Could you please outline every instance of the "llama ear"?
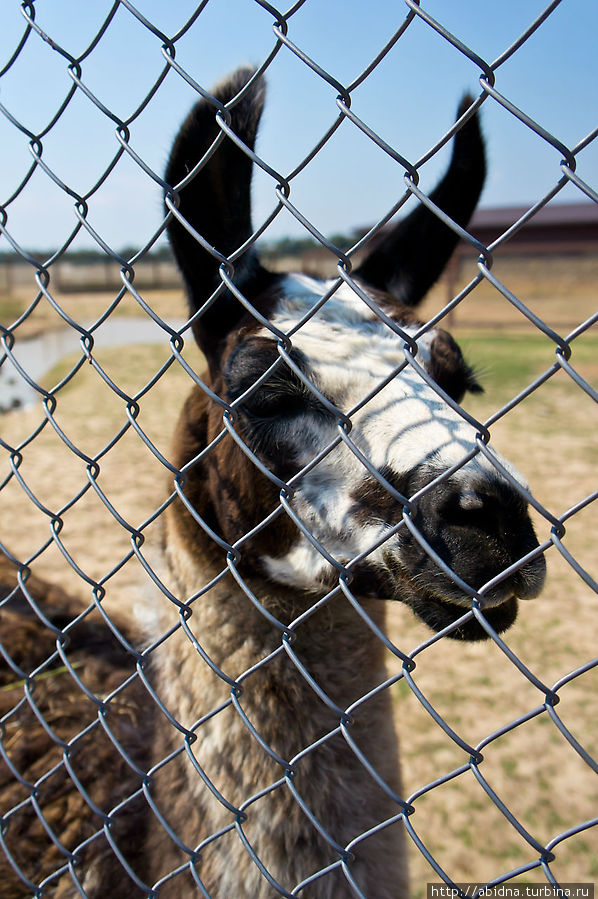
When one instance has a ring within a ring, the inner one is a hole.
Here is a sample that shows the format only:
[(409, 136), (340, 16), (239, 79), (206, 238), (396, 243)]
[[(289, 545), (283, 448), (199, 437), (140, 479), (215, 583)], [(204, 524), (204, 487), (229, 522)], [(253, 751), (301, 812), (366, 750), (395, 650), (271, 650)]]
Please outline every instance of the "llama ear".
[[(416, 306), (440, 276), (459, 240), (459, 236), (424, 205), (420, 205), (375, 243), (371, 251), (353, 274), (373, 287), (385, 291), (406, 306)], [(466, 227), (476, 206), (483, 187), (486, 171), (484, 144), (477, 113), (467, 121), (455, 136), (451, 161), (445, 176), (430, 196), (431, 201), (460, 226)], [(458, 118), (466, 111), (473, 101), (470, 96), (465, 96), (460, 104)]]
[[(250, 190), (253, 160), (225, 134), (221, 142), (193, 177), (178, 190), (178, 216), (173, 213), (167, 230), (177, 263), (184, 277), (191, 315), (201, 308), (222, 283), (219, 272), (222, 256), (228, 258), (252, 235)], [(175, 189), (189, 175), (222, 133), (216, 119), (217, 112), (239, 94), (256, 72), (249, 66), (236, 71), (216, 87), (212, 93), (215, 103), (202, 99), (193, 108), (181, 127), (172, 148), (165, 179)], [(219, 342), (235, 327), (246, 310), (228, 289), (223, 289), (216, 299), (195, 322), (194, 334), (211, 367), (216, 363)], [(253, 150), (265, 96), (265, 83), (259, 78), (247, 90), (239, 101), (230, 105), (230, 128), (249, 151)], [(251, 248), (234, 262), (234, 283), (248, 300), (263, 293), (276, 278), (261, 266), (254, 252)], [(217, 253), (212, 255), (189, 229), (193, 229)]]

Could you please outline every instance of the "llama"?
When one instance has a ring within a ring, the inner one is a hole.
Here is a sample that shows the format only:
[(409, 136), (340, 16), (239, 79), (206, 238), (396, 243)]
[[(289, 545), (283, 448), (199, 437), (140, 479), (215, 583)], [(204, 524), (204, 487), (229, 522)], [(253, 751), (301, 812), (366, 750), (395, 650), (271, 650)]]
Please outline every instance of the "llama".
[[(29, 673), (68, 633), (72, 658), (80, 660), (87, 693), (69, 681), (75, 715), (45, 727), (25, 703), (38, 743), (4, 747), (6, 774), (0, 784), (7, 862), (0, 870), (8, 897), (30, 895), (42, 882), (51, 896), (267, 897), (285, 895), (331, 899), (354, 895), (388, 899), (408, 896), (403, 793), (388, 689), (360, 701), (384, 681), (384, 647), (375, 630), (384, 628), (386, 601), (402, 601), (431, 628), (470, 641), (487, 635), (470, 609), (475, 594), (490, 625), (499, 633), (514, 623), (519, 598), (534, 598), (541, 589), (546, 571), (521, 490), (522, 477), (500, 456), (475, 452), (475, 431), (454, 408), (467, 392), (482, 389), (450, 334), (437, 328), (421, 332), (414, 309), (441, 273), (456, 244), (457, 235), (422, 205), (379, 239), (351, 275), (354, 286), (265, 270), (248, 244), (252, 235), (250, 193), (253, 148), (264, 101), (264, 80), (243, 67), (193, 108), (176, 138), (167, 169), (170, 240), (186, 286), (195, 337), (208, 362), (207, 390), (197, 384), (184, 404), (170, 450), (178, 496), (165, 510), (163, 548), (174, 603), (157, 602), (155, 633), (142, 636), (118, 621), (119, 643), (108, 623), (66, 625), (78, 615), (68, 599), (30, 578), (17, 586), (12, 568), (4, 576), (7, 616), (2, 623), (3, 645), (20, 647), (11, 670)], [(449, 169), (430, 199), (459, 225), (467, 226), (485, 177), (484, 147), (476, 115), (457, 131)], [(51, 715), (52, 679), (36, 684), (36, 706)], [(26, 846), (31, 827), (46, 840), (47, 853)], [(417, 354), (404, 368), (405, 346), (417, 333)], [(236, 139), (222, 138), (215, 111)], [(2, 708), (5, 731), (19, 716)], [(89, 724), (88, 741), (68, 743)], [(56, 785), (40, 776), (54, 764)], [(41, 623), (33, 608), (41, 609), (55, 636)], [(42, 766), (44, 751), (58, 757)]]

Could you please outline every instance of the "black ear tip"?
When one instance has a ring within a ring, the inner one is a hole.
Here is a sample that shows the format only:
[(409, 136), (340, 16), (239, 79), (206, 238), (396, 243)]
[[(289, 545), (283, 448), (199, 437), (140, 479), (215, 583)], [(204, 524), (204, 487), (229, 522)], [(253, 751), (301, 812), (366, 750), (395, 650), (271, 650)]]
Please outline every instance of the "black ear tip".
[[(232, 101), (247, 87), (239, 100), (230, 108), (230, 127), (240, 140), (252, 149), (254, 144), (265, 99), (265, 82), (262, 76), (254, 79), (257, 69), (251, 66), (242, 66), (226, 77), (211, 90), (211, 95), (217, 104), (224, 106)], [(192, 108), (180, 129), (172, 149), (166, 172), (166, 181), (174, 186), (186, 176), (220, 133), (216, 117), (217, 107), (213, 101), (202, 97)], [(204, 180), (212, 180), (217, 177), (210, 166), (205, 168), (203, 179), (196, 180), (196, 192)], [(229, 163), (229, 167), (234, 168), (234, 154), (233, 161)], [(221, 158), (226, 149), (219, 151)]]
[(472, 394), (481, 394), (485, 392), (485, 390), (478, 377), (478, 372), (475, 367), (466, 364), (466, 391)]
[[(470, 172), (477, 172), (481, 190), (485, 174), (485, 156), (484, 141), (479, 111), (477, 111), (468, 118), (455, 135), (454, 140), (454, 156), (455, 162)], [(476, 100), (471, 94), (467, 93), (462, 98), (458, 108), (457, 119), (466, 114)]]
[[(257, 127), (264, 106), (266, 91), (265, 79), (261, 76), (256, 78), (242, 97), (234, 106), (231, 111), (233, 121), (232, 126), (234, 130), (243, 132)], [(216, 85), (212, 91), (212, 95), (216, 100), (224, 105), (228, 103), (240, 93), (256, 74), (257, 69), (250, 65), (244, 65), (235, 70)]]
[[(455, 141), (459, 142), (460, 138), (469, 141), (473, 140), (479, 144), (483, 142), (481, 126), (481, 122), (479, 110), (476, 111), (465, 123), (456, 134)], [(462, 97), (458, 107), (456, 120), (460, 119), (471, 107), (475, 103), (475, 98), (469, 92)]]
[(474, 99), (473, 95), (468, 92), (462, 98), (459, 104), (457, 114), (457, 118), (461, 117), (470, 107), (474, 103)]

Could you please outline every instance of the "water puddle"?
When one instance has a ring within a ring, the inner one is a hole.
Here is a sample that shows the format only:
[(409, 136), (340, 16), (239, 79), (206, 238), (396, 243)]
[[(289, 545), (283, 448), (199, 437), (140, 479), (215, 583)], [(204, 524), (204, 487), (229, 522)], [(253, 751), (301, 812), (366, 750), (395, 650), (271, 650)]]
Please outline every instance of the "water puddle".
[[(74, 329), (66, 327), (61, 329), (47, 332), (35, 337), (16, 341), (12, 351), (16, 360), (31, 380), (37, 382), (55, 365), (62, 359), (81, 350), (80, 335)], [(116, 316), (108, 319), (94, 333), (95, 344), (104, 347), (113, 347), (137, 344), (156, 344), (168, 341), (168, 334), (149, 318)], [(11, 358), (6, 358), (0, 368), (0, 413), (33, 405), (39, 400), (40, 395), (27, 381), (13, 364)], [(168, 322), (173, 329), (181, 329), (184, 325), (184, 320)], [(92, 324), (84, 324), (83, 328), (91, 328)], [(0, 361), (3, 354), (0, 347)]]

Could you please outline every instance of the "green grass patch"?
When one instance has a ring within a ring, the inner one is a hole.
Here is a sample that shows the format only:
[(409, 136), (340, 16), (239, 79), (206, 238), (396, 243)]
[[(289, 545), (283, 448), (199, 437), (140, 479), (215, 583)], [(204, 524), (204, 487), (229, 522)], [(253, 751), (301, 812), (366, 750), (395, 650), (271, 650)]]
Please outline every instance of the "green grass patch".
[(412, 696), (412, 692), (406, 680), (400, 679), (394, 686), (393, 692), (393, 696), (396, 701), (402, 700), (406, 700), (407, 698)]
[(12, 325), (22, 314), (27, 307), (27, 303), (23, 300), (11, 297), (0, 296), (0, 324), (5, 327)]
[[(555, 364), (555, 343), (541, 333), (527, 334), (485, 334), (465, 332), (456, 334), (467, 361), (473, 366), (486, 392), (514, 395)], [(598, 368), (598, 335), (584, 334), (572, 342), (571, 364), (585, 377), (591, 378)], [(569, 382), (573, 390), (579, 389), (573, 382)]]
[(500, 762), (502, 768), (504, 772), (509, 778), (513, 778), (517, 775), (518, 765), (517, 759), (508, 757), (510, 758), (502, 758)]
[[(172, 357), (168, 344), (159, 344), (137, 345), (104, 349), (94, 353), (98, 363), (119, 388), (132, 396), (142, 389), (167, 362)], [(60, 360), (41, 379), (43, 386), (47, 389), (51, 389), (63, 380), (73, 369), (81, 359), (80, 354), (71, 354)], [(92, 385), (100, 386), (101, 376), (94, 371), (89, 363), (85, 362), (82, 368), (70, 383), (65, 385), (60, 394), (81, 385), (81, 378), (87, 376)], [(190, 366), (200, 374), (205, 370), (205, 361), (193, 342), (190, 338), (183, 354)], [(172, 373), (177, 379), (184, 396), (185, 390), (190, 391), (193, 383), (191, 379), (183, 370), (176, 359), (171, 365)]]

